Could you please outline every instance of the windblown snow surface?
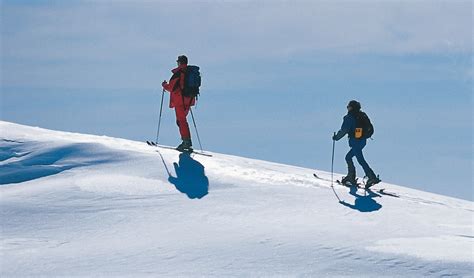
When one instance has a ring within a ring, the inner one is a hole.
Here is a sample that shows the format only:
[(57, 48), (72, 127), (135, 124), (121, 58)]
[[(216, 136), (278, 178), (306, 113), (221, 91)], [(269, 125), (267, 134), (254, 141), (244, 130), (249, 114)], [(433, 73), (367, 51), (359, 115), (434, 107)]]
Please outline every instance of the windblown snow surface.
[[(365, 194), (363, 190), (355, 191), (336, 185), (335, 190), (343, 202), (337, 200), (327, 180), (313, 178), (314, 170), (215, 153), (213, 157), (180, 154), (170, 149), (149, 147), (144, 143), (108, 137), (59, 132), (0, 121), (1, 277), (32, 276), (209, 276), (222, 277), (235, 276), (378, 277), (385, 276), (412, 277), (429, 276), (440, 277), (473, 276), (473, 202), (428, 193), (386, 183), (375, 186), (386, 191)], [(328, 172), (315, 171), (322, 179), (330, 179)]]

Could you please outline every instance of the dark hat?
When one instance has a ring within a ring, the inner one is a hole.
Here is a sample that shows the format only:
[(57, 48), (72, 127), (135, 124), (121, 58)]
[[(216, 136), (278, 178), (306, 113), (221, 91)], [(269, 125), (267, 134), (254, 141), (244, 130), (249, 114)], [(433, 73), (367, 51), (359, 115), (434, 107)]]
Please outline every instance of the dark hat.
[(185, 55), (182, 55), (178, 56), (177, 62), (178, 62), (182, 64), (188, 64), (188, 59)]
[(351, 108), (355, 111), (359, 111), (361, 109), (361, 105), (358, 101), (354, 100), (352, 100), (348, 103), (348, 107), (353, 107)]

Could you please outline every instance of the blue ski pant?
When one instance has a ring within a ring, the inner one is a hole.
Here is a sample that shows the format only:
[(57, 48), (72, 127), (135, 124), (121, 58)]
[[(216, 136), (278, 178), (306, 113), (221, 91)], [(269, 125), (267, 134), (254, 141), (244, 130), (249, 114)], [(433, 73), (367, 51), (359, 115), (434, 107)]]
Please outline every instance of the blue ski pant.
[(371, 177), (375, 176), (374, 172), (373, 171), (368, 164), (365, 159), (362, 151), (366, 144), (366, 140), (359, 140), (357, 141), (359, 142), (350, 144), (351, 148), (347, 154), (345, 158), (346, 161), (348, 166), (348, 175), (354, 175), (355, 178), (356, 172), (355, 167), (353, 161), (353, 157), (355, 156), (358, 162), (362, 167), (367, 177)]

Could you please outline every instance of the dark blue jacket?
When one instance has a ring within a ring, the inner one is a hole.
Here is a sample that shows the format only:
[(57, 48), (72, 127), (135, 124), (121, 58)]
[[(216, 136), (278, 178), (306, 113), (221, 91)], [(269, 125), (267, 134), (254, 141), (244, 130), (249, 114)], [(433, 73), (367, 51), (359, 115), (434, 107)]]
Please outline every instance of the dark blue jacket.
[(355, 138), (356, 120), (355, 116), (350, 111), (343, 119), (343, 123), (340, 130), (338, 132), (335, 137), (336, 142), (337, 141), (344, 137), (347, 133), (348, 134), (349, 140), (349, 146), (352, 147), (359, 147), (363, 148), (364, 145), (365, 147), (366, 142), (366, 138), (357, 139)]

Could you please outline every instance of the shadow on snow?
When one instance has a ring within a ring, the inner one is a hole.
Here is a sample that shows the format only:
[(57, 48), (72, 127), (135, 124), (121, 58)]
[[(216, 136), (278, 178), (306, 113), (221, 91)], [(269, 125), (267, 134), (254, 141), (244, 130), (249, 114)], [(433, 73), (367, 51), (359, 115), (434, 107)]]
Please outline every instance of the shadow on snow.
[[(105, 163), (113, 159), (105, 153), (93, 154), (91, 152), (95, 146), (94, 144), (74, 144), (52, 148), (45, 151), (24, 151), (25, 147), (23, 143), (3, 139), (0, 146), (0, 161), (4, 162), (0, 167), (0, 185), (25, 182), (48, 176), (54, 175), (70, 169), (96, 164)], [(94, 159), (94, 156), (99, 157), (101, 159)], [(9, 158), (14, 161), (8, 163)]]
[(341, 204), (352, 209), (362, 212), (371, 212), (376, 211), (382, 208), (382, 205), (376, 202), (377, 201), (373, 198), (380, 197), (382, 196), (370, 190), (366, 190), (364, 195), (359, 195), (357, 192), (357, 187), (351, 187), (350, 190), (350, 194), (355, 197), (355, 199), (354, 204), (350, 204), (344, 201), (340, 201)]
[(173, 163), (175, 169), (176, 177), (172, 176), (167, 168), (163, 156), (162, 159), (167, 171), (169, 176), (168, 181), (174, 185), (178, 191), (187, 195), (188, 198), (193, 199), (200, 199), (208, 194), (209, 185), (209, 181), (205, 173), (205, 167), (200, 163), (192, 158), (190, 154), (186, 153), (181, 153), (179, 156), (179, 163)]

